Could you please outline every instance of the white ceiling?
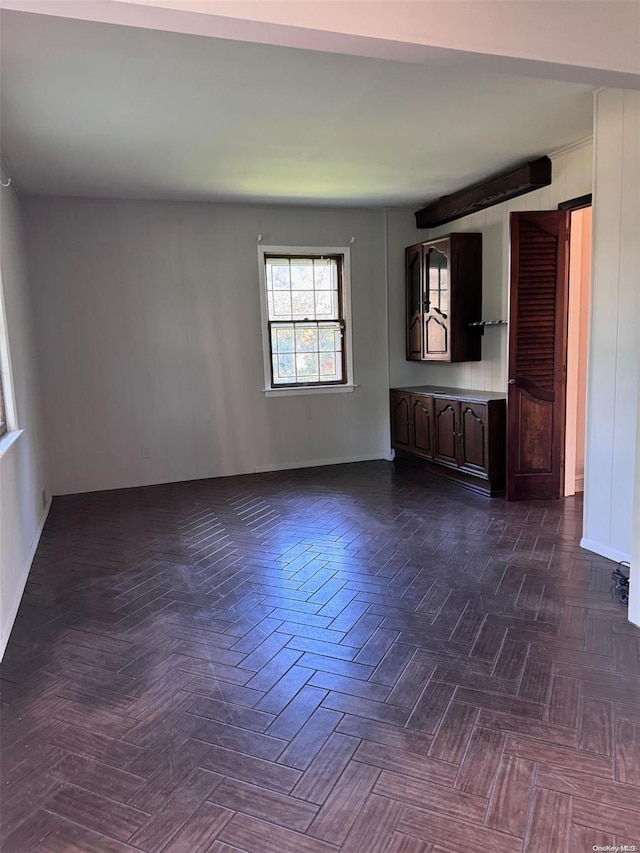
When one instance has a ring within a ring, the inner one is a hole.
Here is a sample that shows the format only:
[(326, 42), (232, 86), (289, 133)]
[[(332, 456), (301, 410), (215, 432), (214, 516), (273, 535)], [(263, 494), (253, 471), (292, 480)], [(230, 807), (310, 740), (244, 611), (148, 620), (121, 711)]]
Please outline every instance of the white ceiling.
[(405, 63), (15, 12), (3, 11), (0, 17), (2, 158), (23, 194), (38, 195), (364, 205), (418, 205), (477, 180), (591, 135), (592, 98), (589, 85), (472, 72), (461, 68)]

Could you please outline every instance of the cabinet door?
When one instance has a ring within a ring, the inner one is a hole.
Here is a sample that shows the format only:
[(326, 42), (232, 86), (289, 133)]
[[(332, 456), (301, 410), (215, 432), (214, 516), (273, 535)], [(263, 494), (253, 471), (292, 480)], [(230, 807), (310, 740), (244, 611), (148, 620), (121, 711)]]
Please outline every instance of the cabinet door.
[(391, 395), (391, 439), (392, 447), (398, 449), (409, 449), (411, 444), (410, 421), (410, 395), (401, 392), (393, 391)]
[(434, 428), (433, 434), (434, 440), (434, 460), (445, 464), (458, 466), (458, 442), (459, 402), (435, 397), (433, 406)]
[(424, 260), (425, 290), (424, 321), (424, 347), (425, 359), (448, 360), (450, 356), (450, 332), (449, 313), (450, 291), (449, 241), (444, 241), (425, 249)]
[(423, 248), (420, 244), (406, 248), (406, 286), (407, 316), (407, 352), (406, 356), (408, 360), (422, 360), (423, 356), (423, 278)]
[(475, 473), (488, 474), (487, 445), (487, 407), (483, 404), (468, 402), (460, 402), (460, 467)]
[(412, 414), (411, 429), (411, 434), (412, 450), (421, 455), (431, 458), (433, 457), (433, 434), (432, 424), (433, 398), (420, 396), (413, 396), (411, 399), (411, 410)]

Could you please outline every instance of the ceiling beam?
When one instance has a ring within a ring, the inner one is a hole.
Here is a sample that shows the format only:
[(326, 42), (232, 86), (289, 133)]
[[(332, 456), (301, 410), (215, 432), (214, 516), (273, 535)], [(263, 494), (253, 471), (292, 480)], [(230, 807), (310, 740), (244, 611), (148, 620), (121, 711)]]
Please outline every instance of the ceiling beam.
[(0, 8), (129, 26), (405, 62), (462, 68), (483, 73), (496, 73), (628, 89), (640, 88), (640, 53), (637, 48), (640, 18), (635, 0), (541, 0), (537, 3), (514, 0), (423, 0), (289, 0), (115, 0), (0, 0)]
[(552, 180), (552, 164), (550, 159), (545, 156), (451, 194), (444, 196), (415, 213), (417, 228), (433, 228), (517, 197), (550, 184)]

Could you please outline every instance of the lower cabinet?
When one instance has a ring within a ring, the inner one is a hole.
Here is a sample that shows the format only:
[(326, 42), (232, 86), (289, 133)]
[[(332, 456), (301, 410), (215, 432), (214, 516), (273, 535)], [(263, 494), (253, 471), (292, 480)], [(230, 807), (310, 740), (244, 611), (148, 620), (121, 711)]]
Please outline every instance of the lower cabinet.
[(433, 417), (433, 400), (428, 397), (411, 396), (411, 428), (410, 432), (411, 446), (416, 452), (423, 454), (429, 458), (433, 456), (433, 429), (432, 425)]
[(391, 389), (392, 447), (401, 454), (410, 454), (421, 459), (430, 470), (490, 496), (504, 495), (505, 485), (506, 395), (427, 386), (418, 386), (413, 388)]

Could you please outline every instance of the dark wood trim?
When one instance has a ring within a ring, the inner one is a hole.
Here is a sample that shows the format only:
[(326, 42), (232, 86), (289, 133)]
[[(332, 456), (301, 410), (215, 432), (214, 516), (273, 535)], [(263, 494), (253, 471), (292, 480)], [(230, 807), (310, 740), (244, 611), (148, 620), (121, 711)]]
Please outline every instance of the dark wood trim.
[(588, 207), (592, 205), (592, 194), (591, 193), (562, 202), (558, 204), (558, 210), (568, 210), (572, 211)]
[(417, 228), (432, 228), (471, 214), (551, 184), (552, 176), (552, 164), (550, 159), (544, 156), (501, 174), (441, 198), (423, 208), (415, 213)]

